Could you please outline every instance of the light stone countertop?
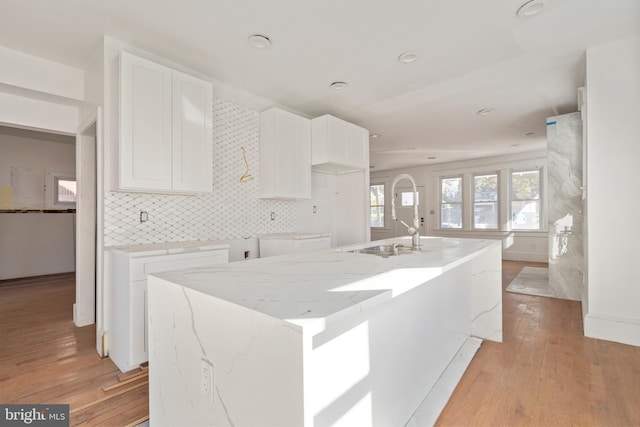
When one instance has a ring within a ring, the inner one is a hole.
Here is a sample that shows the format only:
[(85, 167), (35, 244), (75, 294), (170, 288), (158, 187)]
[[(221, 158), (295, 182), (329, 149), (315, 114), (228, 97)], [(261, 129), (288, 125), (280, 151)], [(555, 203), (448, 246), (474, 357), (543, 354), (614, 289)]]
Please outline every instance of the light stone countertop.
[(190, 253), (207, 250), (228, 249), (230, 244), (224, 244), (217, 241), (183, 241), (180, 242), (156, 243), (105, 247), (105, 249), (120, 252), (126, 253), (131, 257), (136, 257), (160, 255), (180, 253)]
[(338, 248), (279, 256), (155, 274), (151, 275), (285, 321), (305, 333), (315, 334), (325, 330), (328, 325), (370, 309), (414, 288), (464, 263), (490, 248), (502, 245), (498, 240), (463, 239), (432, 237), (421, 237), (421, 251), (384, 258), (376, 255), (348, 252), (352, 250), (381, 244), (400, 243), (410, 247), (411, 240), (407, 238), (391, 239)]

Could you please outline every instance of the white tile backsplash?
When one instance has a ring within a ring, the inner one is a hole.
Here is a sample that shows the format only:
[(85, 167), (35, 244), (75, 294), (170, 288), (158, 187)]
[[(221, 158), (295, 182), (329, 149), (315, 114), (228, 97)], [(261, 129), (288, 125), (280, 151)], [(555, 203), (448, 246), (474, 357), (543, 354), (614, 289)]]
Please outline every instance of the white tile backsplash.
[[(259, 113), (222, 99), (214, 99), (212, 171), (213, 175), (213, 194), (191, 195), (181, 195), (110, 192), (105, 195), (105, 246), (197, 240), (221, 240), (254, 237), (259, 234), (294, 231), (296, 221), (296, 205), (294, 201), (263, 200), (258, 198), (259, 173)], [(247, 172), (242, 149), (244, 148), (252, 180), (241, 182), (239, 178)], [(148, 211), (148, 221), (140, 223), (140, 211)], [(271, 220), (271, 212), (275, 212), (275, 219)]]

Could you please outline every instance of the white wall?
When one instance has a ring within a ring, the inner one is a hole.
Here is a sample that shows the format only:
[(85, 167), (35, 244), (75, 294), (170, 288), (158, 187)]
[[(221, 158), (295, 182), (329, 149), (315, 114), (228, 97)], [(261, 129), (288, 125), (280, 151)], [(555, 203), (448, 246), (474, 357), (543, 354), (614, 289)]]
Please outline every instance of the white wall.
[(50, 97), (58, 97), (78, 101), (82, 101), (84, 97), (83, 76), (83, 71), (79, 69), (14, 50), (0, 46), (0, 61), (3, 65), (0, 69), (0, 82), (13, 87), (26, 89), (44, 94)]
[(82, 70), (10, 49), (0, 46), (0, 110), (0, 124), (9, 124), (27, 128), (42, 130), (65, 134), (75, 134), (78, 126), (78, 109), (84, 98), (84, 74)]
[[(548, 262), (546, 207), (544, 193), (541, 222), (543, 227), (541, 231), (511, 232), (509, 217), (509, 203), (501, 203), (499, 216), (500, 230), (488, 231), (474, 231), (467, 227), (460, 230), (439, 229), (438, 224), (439, 197), (438, 180), (440, 176), (462, 175), (469, 183), (473, 172), (495, 172), (499, 174), (499, 189), (500, 197), (504, 202), (509, 196), (508, 189), (509, 173), (510, 169), (520, 169), (532, 167), (541, 167), (543, 171), (543, 188), (546, 174), (546, 151), (534, 152), (448, 163), (429, 165), (398, 170), (390, 170), (371, 173), (370, 184), (385, 184), (385, 227), (371, 230), (372, 241), (393, 236), (393, 229), (390, 209), (391, 203), (391, 185), (394, 178), (401, 173), (408, 173), (414, 177), (418, 186), (424, 186), (426, 193), (426, 202), (419, 205), (419, 215), (425, 218), (425, 225), (424, 235), (449, 237), (503, 239), (503, 259), (539, 262)], [(463, 197), (469, 202), (472, 196), (468, 190)], [(468, 210), (465, 214), (469, 218), (466, 222), (470, 224), (472, 212)]]
[(335, 174), (312, 172), (311, 199), (296, 201), (296, 231), (306, 233), (330, 233), (332, 247), (370, 241), (368, 199), (368, 192), (363, 192), (362, 188), (368, 188), (368, 177), (364, 171), (333, 175)]
[(640, 223), (637, 216), (640, 211), (638, 164), (640, 150), (640, 36), (592, 47), (587, 52), (587, 162), (588, 258), (587, 263), (588, 291), (587, 312), (585, 318), (585, 335), (640, 346), (640, 270), (637, 265), (640, 254)]
[(75, 213), (24, 213), (20, 214), (0, 213), (0, 229), (2, 233), (0, 240), (0, 280), (60, 273), (75, 271), (73, 252), (74, 248), (74, 241), (73, 230)]
[[(74, 213), (1, 213), (0, 218), (0, 280), (74, 271)], [(46, 135), (38, 134), (36, 139), (33, 133), (18, 129), (0, 129), (0, 166), (10, 166), (44, 170), (47, 177), (49, 171), (67, 173), (72, 176), (75, 174), (75, 149), (74, 138), (68, 142), (59, 142), (64, 139), (57, 135), (51, 135), (49, 140), (44, 140)]]
[(0, 165), (26, 167), (75, 174), (75, 138), (56, 135), (48, 135), (44, 133), (4, 127), (0, 127)]
[(336, 212), (335, 205), (337, 188), (336, 187), (336, 175), (315, 172), (311, 173), (311, 198), (307, 200), (298, 200), (296, 203), (296, 217), (297, 229), (310, 233), (331, 233), (331, 247), (337, 246), (336, 223)]

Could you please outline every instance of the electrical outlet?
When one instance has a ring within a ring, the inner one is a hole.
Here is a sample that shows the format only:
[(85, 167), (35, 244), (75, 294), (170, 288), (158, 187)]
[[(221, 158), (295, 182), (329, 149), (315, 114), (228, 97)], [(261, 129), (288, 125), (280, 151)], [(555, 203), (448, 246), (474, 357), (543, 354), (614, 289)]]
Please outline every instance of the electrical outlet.
[(207, 397), (211, 401), (213, 401), (213, 365), (205, 359), (201, 359), (201, 373), (200, 377), (201, 381), (201, 395)]
[(244, 251), (244, 259), (246, 259), (250, 258), (250, 251)]
[(275, 212), (272, 211), (270, 215), (271, 220), (275, 220), (276, 216)]
[(148, 221), (148, 212), (144, 211), (140, 211), (140, 223), (142, 223)]

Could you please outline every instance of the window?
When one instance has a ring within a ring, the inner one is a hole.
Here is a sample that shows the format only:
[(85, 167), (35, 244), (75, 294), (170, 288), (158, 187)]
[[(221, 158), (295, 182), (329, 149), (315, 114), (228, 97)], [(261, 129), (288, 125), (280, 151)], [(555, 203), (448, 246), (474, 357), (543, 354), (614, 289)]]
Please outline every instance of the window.
[(54, 205), (74, 205), (76, 202), (76, 179), (68, 179), (56, 176), (54, 179)]
[(513, 230), (540, 230), (541, 194), (541, 173), (539, 168), (534, 170), (514, 171), (511, 172), (511, 221)]
[(462, 176), (456, 177), (442, 178), (440, 182), (441, 194), (440, 224), (441, 228), (460, 229), (462, 228)]
[(496, 172), (491, 174), (478, 174), (474, 176), (473, 229), (498, 229), (498, 176)]
[[(403, 191), (405, 192), (401, 192), (401, 206), (406, 207), (413, 207), (414, 202), (413, 200), (414, 192), (412, 191)], [(419, 193), (416, 193), (417, 199), (418, 205), (419, 203)]]
[(378, 184), (376, 185), (371, 185), (370, 187), (371, 227), (384, 227), (384, 184)]

